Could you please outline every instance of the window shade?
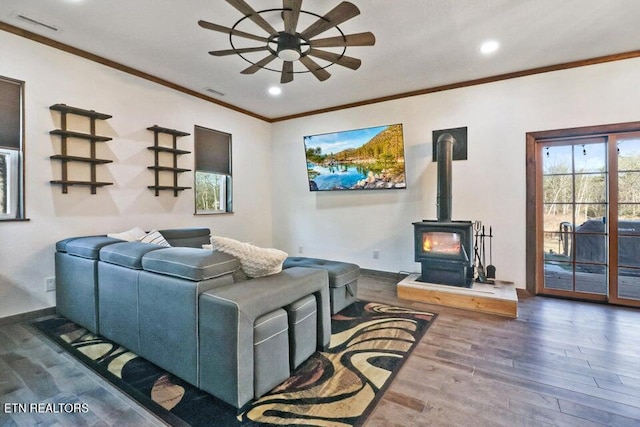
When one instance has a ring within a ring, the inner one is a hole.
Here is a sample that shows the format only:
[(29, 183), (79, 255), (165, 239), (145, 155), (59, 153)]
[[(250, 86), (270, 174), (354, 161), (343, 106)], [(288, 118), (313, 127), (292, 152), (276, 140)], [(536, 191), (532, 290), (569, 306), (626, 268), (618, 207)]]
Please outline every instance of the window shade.
[(231, 136), (232, 135), (196, 126), (194, 134), (195, 154), (195, 170), (202, 171), (224, 175), (231, 175)]
[(20, 94), (21, 88), (21, 84), (16, 83), (2, 79), (0, 79), (0, 146), (8, 148), (20, 149), (21, 109)]

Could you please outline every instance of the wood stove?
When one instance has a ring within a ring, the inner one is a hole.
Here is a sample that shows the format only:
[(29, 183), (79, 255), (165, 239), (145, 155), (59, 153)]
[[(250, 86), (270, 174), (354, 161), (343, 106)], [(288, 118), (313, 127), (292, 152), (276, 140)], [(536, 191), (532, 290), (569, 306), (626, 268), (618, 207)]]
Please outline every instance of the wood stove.
[(425, 220), (414, 223), (415, 261), (421, 263), (421, 276), (419, 281), (430, 283), (467, 287), (471, 287), (473, 276), (473, 249), (472, 245), (473, 233), (473, 223), (469, 221), (451, 221), (447, 222), (431, 220)]
[(438, 138), (437, 145), (438, 181), (437, 207), (438, 215), (437, 220), (425, 220), (414, 223), (415, 261), (421, 263), (421, 276), (418, 280), (423, 282), (464, 287), (471, 287), (474, 273), (473, 266), (473, 223), (469, 221), (451, 221), (451, 193), (452, 152), (455, 139), (449, 134), (443, 134)]

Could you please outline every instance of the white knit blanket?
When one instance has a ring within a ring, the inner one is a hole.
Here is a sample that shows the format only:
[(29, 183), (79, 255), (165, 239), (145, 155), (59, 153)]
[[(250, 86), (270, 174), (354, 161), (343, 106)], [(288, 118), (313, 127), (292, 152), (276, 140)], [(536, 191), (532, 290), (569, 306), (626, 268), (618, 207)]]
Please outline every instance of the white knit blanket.
[(211, 241), (212, 249), (227, 253), (236, 257), (240, 260), (242, 268), (246, 275), (254, 278), (279, 273), (282, 269), (282, 264), (288, 255), (286, 252), (273, 248), (261, 248), (252, 244), (238, 241), (233, 239), (217, 236), (212, 236)]

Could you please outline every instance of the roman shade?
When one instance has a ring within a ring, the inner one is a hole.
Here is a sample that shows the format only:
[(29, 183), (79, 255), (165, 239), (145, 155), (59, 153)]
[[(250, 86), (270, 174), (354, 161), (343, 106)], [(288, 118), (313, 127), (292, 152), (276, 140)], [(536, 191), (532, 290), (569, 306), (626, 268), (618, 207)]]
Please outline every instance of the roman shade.
[(10, 148), (20, 150), (21, 120), (21, 83), (11, 81), (6, 79), (0, 78), (0, 147)]
[(195, 167), (196, 171), (206, 172), (224, 175), (231, 175), (231, 136), (232, 135), (196, 126), (194, 135), (195, 151)]

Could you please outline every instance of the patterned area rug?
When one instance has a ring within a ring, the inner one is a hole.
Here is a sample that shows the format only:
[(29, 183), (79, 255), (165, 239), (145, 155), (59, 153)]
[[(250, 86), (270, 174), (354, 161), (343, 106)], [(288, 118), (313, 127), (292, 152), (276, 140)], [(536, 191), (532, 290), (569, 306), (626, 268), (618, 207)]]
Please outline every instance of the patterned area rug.
[(246, 406), (240, 411), (168, 373), (126, 349), (88, 331), (64, 318), (51, 318), (33, 323), (35, 327), (102, 376), (172, 425), (209, 426), (256, 426), (279, 425), (336, 426), (361, 425), (373, 410), (383, 393), (435, 318), (435, 314), (377, 303), (358, 301), (332, 317), (332, 332), (330, 348), (325, 352), (317, 352), (294, 372), (290, 378), (266, 395)]

